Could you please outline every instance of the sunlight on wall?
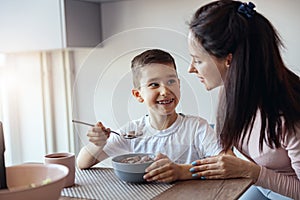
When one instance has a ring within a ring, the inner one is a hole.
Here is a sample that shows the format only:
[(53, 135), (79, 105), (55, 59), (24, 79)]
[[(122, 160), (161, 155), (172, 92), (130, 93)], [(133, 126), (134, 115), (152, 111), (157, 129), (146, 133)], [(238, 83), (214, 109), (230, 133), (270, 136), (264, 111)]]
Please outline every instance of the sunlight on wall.
[(60, 151), (74, 151), (73, 144), (72, 130), (69, 126), (71, 122), (68, 117), (68, 101), (66, 92), (67, 76), (64, 71), (70, 66), (66, 64), (67, 56), (61, 51), (54, 51), (50, 53), (28, 52), (12, 54), (7, 55), (4, 64), (0, 68), (0, 119), (3, 123), (5, 137), (6, 151), (5, 153), (7, 166), (27, 162), (42, 162), (44, 154)]
[(0, 53), (0, 121), (2, 122), (4, 131), (5, 147), (6, 145), (5, 155), (6, 165), (10, 165), (12, 162), (12, 156), (10, 156), (12, 151), (12, 146), (8, 144), (11, 144), (11, 137), (10, 128), (8, 123), (9, 121), (8, 117), (4, 117), (9, 113), (8, 103), (9, 101), (7, 97), (8, 96), (8, 92), (12, 92), (15, 85), (15, 79), (13, 73), (11, 69), (9, 69), (7, 62), (7, 58), (8, 56), (6, 54)]
[(1, 94), (0, 99), (0, 120), (4, 119), (3, 118), (2, 103), (2, 99), (3, 83), (2, 79), (3, 81), (2, 75), (3, 77), (2, 69), (5, 65), (6, 57), (6, 55), (2, 53), (0, 53), (0, 96)]
[(0, 67), (4, 66), (6, 61), (6, 55), (2, 53), (0, 53)]

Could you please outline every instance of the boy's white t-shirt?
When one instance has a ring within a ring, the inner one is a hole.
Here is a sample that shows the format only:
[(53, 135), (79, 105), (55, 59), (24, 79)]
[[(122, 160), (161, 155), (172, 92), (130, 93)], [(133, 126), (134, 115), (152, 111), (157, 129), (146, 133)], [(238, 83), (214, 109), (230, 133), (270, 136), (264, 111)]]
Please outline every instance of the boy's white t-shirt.
[(166, 155), (174, 162), (180, 164), (189, 164), (195, 160), (219, 154), (222, 150), (222, 149), (217, 139), (217, 136), (206, 120), (200, 117), (179, 114), (175, 122), (168, 128), (164, 130), (157, 130), (151, 127), (149, 120), (149, 116), (144, 116), (137, 120), (133, 120), (119, 130), (122, 133), (126, 133), (129, 131), (134, 131), (138, 134), (143, 134), (139, 137), (134, 139), (124, 139), (115, 134), (111, 134), (106, 144), (103, 149), (106, 154), (111, 157), (114, 156), (127, 153), (155, 153), (153, 154), (161, 153)]

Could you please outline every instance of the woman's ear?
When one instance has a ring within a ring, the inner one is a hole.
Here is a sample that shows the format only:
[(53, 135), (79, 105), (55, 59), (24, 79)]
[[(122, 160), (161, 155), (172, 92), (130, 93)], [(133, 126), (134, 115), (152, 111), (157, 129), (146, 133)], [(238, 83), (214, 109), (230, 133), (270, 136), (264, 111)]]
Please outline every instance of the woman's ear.
[(226, 58), (225, 61), (225, 65), (228, 69), (230, 67), (232, 59), (232, 53), (229, 53)]
[(140, 103), (144, 102), (144, 100), (141, 95), (140, 91), (137, 89), (132, 89), (132, 94)]

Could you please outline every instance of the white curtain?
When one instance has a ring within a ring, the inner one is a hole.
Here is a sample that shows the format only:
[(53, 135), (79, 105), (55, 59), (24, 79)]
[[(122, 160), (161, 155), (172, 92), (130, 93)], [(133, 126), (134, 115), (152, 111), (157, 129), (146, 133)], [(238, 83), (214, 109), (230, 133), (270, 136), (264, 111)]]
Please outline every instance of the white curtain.
[(27, 162), (43, 162), (43, 156), (48, 153), (57, 152), (75, 152), (75, 140), (71, 120), (72, 114), (71, 107), (72, 87), (74, 72), (73, 53), (68, 51), (53, 51), (49, 52), (38, 52), (7, 54), (5, 60), (0, 67), (0, 121), (3, 122), (6, 147), (5, 157), (7, 166)]

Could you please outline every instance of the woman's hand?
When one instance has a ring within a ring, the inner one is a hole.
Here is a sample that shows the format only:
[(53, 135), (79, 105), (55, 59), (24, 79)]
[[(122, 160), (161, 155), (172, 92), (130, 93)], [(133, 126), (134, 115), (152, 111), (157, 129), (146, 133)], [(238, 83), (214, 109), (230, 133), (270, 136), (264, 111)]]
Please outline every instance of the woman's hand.
[(90, 142), (96, 145), (96, 146), (103, 147), (105, 145), (110, 134), (110, 130), (109, 128), (105, 128), (101, 122), (98, 122), (95, 126), (88, 131), (87, 136)]
[(191, 164), (195, 166), (191, 168), (190, 171), (193, 177), (203, 179), (218, 179), (239, 178), (251, 178), (255, 184), (260, 172), (260, 167), (254, 163), (249, 161), (243, 160), (235, 156), (226, 154), (220, 154), (220, 155), (207, 158), (195, 161)]
[(159, 153), (155, 158), (155, 162), (150, 165), (146, 170), (146, 174), (144, 175), (144, 179), (148, 181), (168, 182), (172, 182), (179, 179), (181, 168), (180, 166), (172, 162), (166, 155)]

